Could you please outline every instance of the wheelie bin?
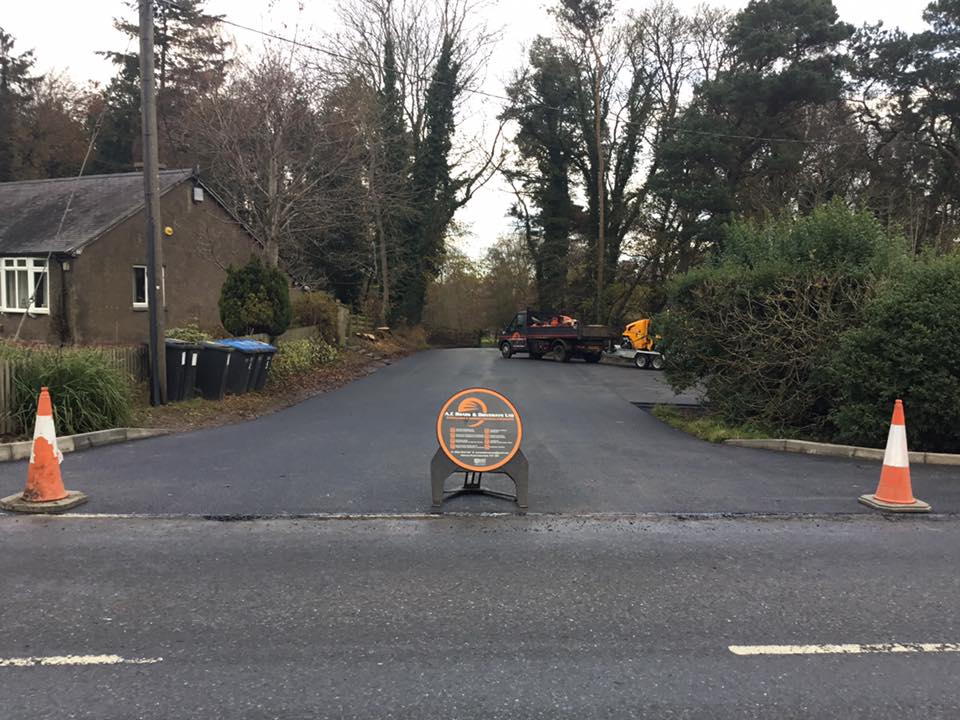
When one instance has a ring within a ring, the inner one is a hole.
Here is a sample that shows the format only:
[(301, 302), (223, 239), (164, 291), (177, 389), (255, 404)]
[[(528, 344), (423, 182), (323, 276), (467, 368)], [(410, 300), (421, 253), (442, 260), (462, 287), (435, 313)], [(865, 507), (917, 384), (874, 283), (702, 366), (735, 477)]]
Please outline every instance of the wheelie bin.
[[(248, 369), (246, 390), (239, 390), (241, 381), (238, 370), (236, 384), (237, 392), (255, 391), (263, 389), (276, 348), (266, 343), (248, 339), (224, 339), (216, 342), (233, 347), (236, 354)], [(231, 388), (231, 380), (228, 379), (228, 392), (235, 392)]]
[(234, 349), (229, 346), (214, 342), (203, 342), (200, 347), (197, 368), (196, 386), (204, 398), (210, 400), (223, 400), (226, 391), (229, 370)]
[(215, 341), (219, 344), (230, 347), (233, 351), (227, 372), (226, 389), (226, 394), (245, 394), (248, 390), (256, 356), (254, 353), (245, 352), (230, 339)]
[(259, 391), (264, 389), (274, 357), (277, 352), (277, 347), (264, 343), (258, 343), (258, 353), (257, 374), (251, 376), (251, 383), (250, 390), (255, 391)]
[(167, 390), (167, 402), (177, 402), (193, 398), (198, 356), (199, 345), (166, 337), (165, 342)]

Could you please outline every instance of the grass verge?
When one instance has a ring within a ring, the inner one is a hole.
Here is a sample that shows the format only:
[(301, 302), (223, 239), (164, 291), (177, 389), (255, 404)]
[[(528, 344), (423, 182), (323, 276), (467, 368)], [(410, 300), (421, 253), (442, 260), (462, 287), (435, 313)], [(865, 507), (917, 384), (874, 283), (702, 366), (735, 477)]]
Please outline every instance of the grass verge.
[(652, 414), (663, 422), (698, 438), (713, 443), (720, 443), (729, 439), (759, 439), (772, 437), (771, 433), (762, 430), (748, 425), (732, 425), (726, 422), (721, 418), (699, 410), (694, 411), (663, 405), (657, 405), (652, 409)]

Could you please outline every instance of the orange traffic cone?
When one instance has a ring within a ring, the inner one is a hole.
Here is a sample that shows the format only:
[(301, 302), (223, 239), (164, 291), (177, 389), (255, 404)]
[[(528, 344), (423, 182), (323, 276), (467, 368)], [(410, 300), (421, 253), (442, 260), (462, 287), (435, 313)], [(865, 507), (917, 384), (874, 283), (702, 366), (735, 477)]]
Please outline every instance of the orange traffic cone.
[(880, 480), (876, 493), (859, 496), (859, 502), (873, 508), (893, 512), (931, 512), (930, 505), (913, 497), (911, 482), (903, 403), (900, 399), (896, 400), (885, 452)]
[(43, 387), (39, 396), (34, 436), (29, 464), (26, 486), (22, 494), (0, 499), (0, 509), (32, 513), (48, 513), (66, 510), (86, 502), (87, 498), (82, 492), (65, 490), (59, 468), (64, 456), (58, 448), (51, 402), (48, 388)]

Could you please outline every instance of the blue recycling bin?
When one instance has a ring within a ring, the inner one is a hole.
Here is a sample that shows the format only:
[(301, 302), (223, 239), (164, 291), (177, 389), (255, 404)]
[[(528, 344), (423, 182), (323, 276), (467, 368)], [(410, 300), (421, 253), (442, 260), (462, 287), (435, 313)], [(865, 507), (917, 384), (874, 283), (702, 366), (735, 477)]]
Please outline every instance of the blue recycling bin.
[(250, 391), (258, 391), (264, 388), (269, 372), (273, 357), (277, 351), (277, 347), (259, 341), (247, 339), (223, 339), (216, 342), (233, 348), (240, 362), (232, 363), (227, 382), (227, 391), (238, 394)]

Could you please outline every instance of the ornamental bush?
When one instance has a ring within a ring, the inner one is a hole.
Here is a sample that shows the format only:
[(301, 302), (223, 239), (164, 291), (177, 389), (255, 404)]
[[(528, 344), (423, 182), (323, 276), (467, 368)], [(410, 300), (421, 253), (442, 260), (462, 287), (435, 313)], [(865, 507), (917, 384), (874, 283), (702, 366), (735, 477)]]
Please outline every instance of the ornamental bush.
[(338, 356), (337, 350), (321, 338), (288, 341), (279, 343), (278, 350), (271, 367), (269, 379), (273, 383), (286, 384), (291, 380), (308, 373), (325, 364), (333, 362)]
[(256, 255), (246, 265), (238, 269), (229, 268), (221, 293), (219, 304), (221, 322), (226, 330), (235, 336), (263, 333), (272, 336), (279, 336), (291, 325), (292, 313), (287, 277), (279, 269), (266, 266)]
[(180, 327), (168, 328), (165, 332), (166, 338), (180, 340), (193, 343), (198, 343), (210, 340), (212, 335), (200, 329), (198, 325), (194, 323), (190, 323)]
[(841, 335), (828, 367), (831, 380), (838, 390), (829, 418), (836, 427), (838, 440), (858, 445), (881, 446), (885, 440), (895, 398), (904, 399), (910, 449), (917, 450), (960, 453), (960, 256), (922, 259), (905, 263), (879, 285), (876, 293), (865, 307), (863, 323)]
[(57, 432), (66, 435), (129, 426), (133, 401), (132, 378), (109, 364), (103, 354), (95, 349), (16, 348), (5, 346), (0, 356), (13, 365), (13, 400), (11, 412), (19, 434), (30, 434), (34, 425), (40, 388), (46, 386), (50, 389)]

